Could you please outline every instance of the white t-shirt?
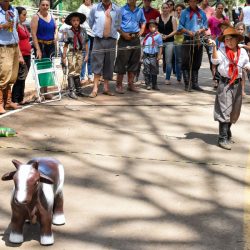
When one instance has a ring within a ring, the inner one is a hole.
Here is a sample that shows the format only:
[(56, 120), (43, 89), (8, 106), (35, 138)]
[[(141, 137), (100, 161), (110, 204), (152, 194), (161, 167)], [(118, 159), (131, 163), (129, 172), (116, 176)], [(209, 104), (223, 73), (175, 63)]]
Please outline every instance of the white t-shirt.
[(89, 7), (84, 4), (82, 4), (77, 11), (80, 13), (84, 14), (86, 16), (86, 20), (81, 26), (86, 29), (87, 34), (93, 37), (94, 37), (94, 35), (89, 25), (89, 16), (92, 6)]
[(245, 6), (247, 7), (244, 7), (242, 11), (243, 11), (243, 22), (246, 26), (250, 26), (250, 6)]

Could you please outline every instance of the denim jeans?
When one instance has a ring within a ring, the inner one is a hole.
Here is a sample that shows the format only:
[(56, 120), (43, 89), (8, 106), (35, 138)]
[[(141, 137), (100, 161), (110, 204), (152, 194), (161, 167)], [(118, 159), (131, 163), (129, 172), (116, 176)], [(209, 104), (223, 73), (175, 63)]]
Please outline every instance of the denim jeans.
[[(46, 44), (38, 43), (41, 51), (42, 53), (42, 58), (51, 58), (55, 56), (55, 45), (54, 43), (50, 44)], [(36, 54), (36, 49), (35, 52)]]
[(172, 70), (172, 59), (174, 51), (174, 42), (166, 42), (168, 43), (164, 43), (165, 47), (165, 52), (166, 68), (166, 80), (170, 80), (170, 78)]
[(178, 81), (180, 81), (182, 77), (182, 69), (181, 71), (182, 63), (182, 45), (180, 44), (175, 44), (174, 50), (175, 58), (175, 62), (176, 76)]
[(84, 60), (86, 53), (87, 52), (83, 51), (83, 60), (81, 74), (80, 76), (81, 80), (84, 79), (86, 71), (86, 67), (87, 65), (88, 75), (89, 76), (93, 75), (92, 74), (91, 59), (91, 52), (93, 44), (93, 40), (90, 38), (88, 42), (89, 51), (88, 62), (85, 62)]

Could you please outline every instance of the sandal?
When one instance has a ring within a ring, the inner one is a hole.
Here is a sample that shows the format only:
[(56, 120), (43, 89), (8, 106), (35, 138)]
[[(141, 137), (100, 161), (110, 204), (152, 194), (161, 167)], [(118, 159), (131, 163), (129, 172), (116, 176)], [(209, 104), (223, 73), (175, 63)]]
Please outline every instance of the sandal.
[(107, 91), (104, 90), (103, 93), (104, 95), (113, 96), (114, 96), (114, 93), (110, 92), (109, 90)]
[(88, 97), (93, 98), (97, 97), (98, 93), (97, 95), (97, 92), (91, 92)]

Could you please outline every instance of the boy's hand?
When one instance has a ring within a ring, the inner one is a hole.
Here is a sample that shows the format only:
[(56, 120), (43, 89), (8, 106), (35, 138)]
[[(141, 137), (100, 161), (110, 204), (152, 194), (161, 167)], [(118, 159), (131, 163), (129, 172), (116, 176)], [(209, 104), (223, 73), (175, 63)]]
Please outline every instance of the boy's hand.
[(216, 47), (216, 42), (212, 39), (208, 39), (208, 45), (211, 46)]
[(157, 61), (161, 60), (161, 55), (158, 55), (157, 57)]
[(248, 72), (250, 72), (250, 66), (246, 66), (246, 67), (243, 68)]
[(88, 55), (86, 55), (84, 59), (84, 62), (87, 62), (88, 60)]

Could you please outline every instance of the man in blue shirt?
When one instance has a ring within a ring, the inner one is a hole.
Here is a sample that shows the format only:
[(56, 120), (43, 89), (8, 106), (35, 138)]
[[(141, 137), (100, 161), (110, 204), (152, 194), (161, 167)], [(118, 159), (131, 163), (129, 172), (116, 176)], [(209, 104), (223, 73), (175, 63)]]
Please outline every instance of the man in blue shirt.
[(19, 65), (19, 61), (24, 64), (24, 61), (18, 45), (19, 40), (17, 32), (18, 13), (16, 9), (10, 5), (10, 0), (0, 0), (0, 62), (0, 115), (6, 113), (5, 109), (15, 109), (22, 108), (17, 104), (12, 102), (11, 86), (16, 82), (18, 71)]
[(94, 5), (90, 12), (89, 19), (89, 25), (93, 32), (94, 36), (93, 50), (91, 54), (92, 58), (92, 70), (94, 74), (94, 86), (92, 91), (89, 97), (94, 98), (97, 96), (99, 82), (102, 75), (104, 79), (104, 87), (103, 94), (113, 96), (114, 94), (110, 92), (109, 87), (109, 80), (112, 80), (113, 76), (114, 65), (115, 55), (116, 42), (118, 35), (117, 31), (120, 26), (120, 8), (109, 0), (102, 0), (102, 1)]
[(182, 51), (182, 63), (183, 77), (185, 85), (185, 90), (188, 91), (192, 89), (199, 91), (203, 91), (198, 84), (198, 72), (200, 68), (202, 60), (203, 46), (199, 42), (200, 36), (204, 34), (207, 29), (207, 20), (205, 12), (198, 8), (197, 3), (198, 5), (198, 0), (188, 0), (189, 7), (182, 11), (181, 16), (179, 22), (178, 31), (183, 32), (184, 36), (183, 48)]
[[(138, 69), (139, 64), (141, 55), (140, 42), (140, 37), (143, 33), (146, 25), (146, 20), (142, 9), (141, 9), (136, 6), (136, 0), (128, 0), (127, 4), (121, 8), (121, 24), (119, 32), (120, 36), (118, 43), (118, 51), (116, 60), (115, 65), (115, 71), (117, 74), (117, 81), (116, 92), (120, 94), (124, 94), (122, 83), (124, 74), (128, 74), (128, 90), (130, 91), (139, 92), (134, 85), (134, 77)], [(137, 47), (133, 49), (123, 49), (128, 46)]]

